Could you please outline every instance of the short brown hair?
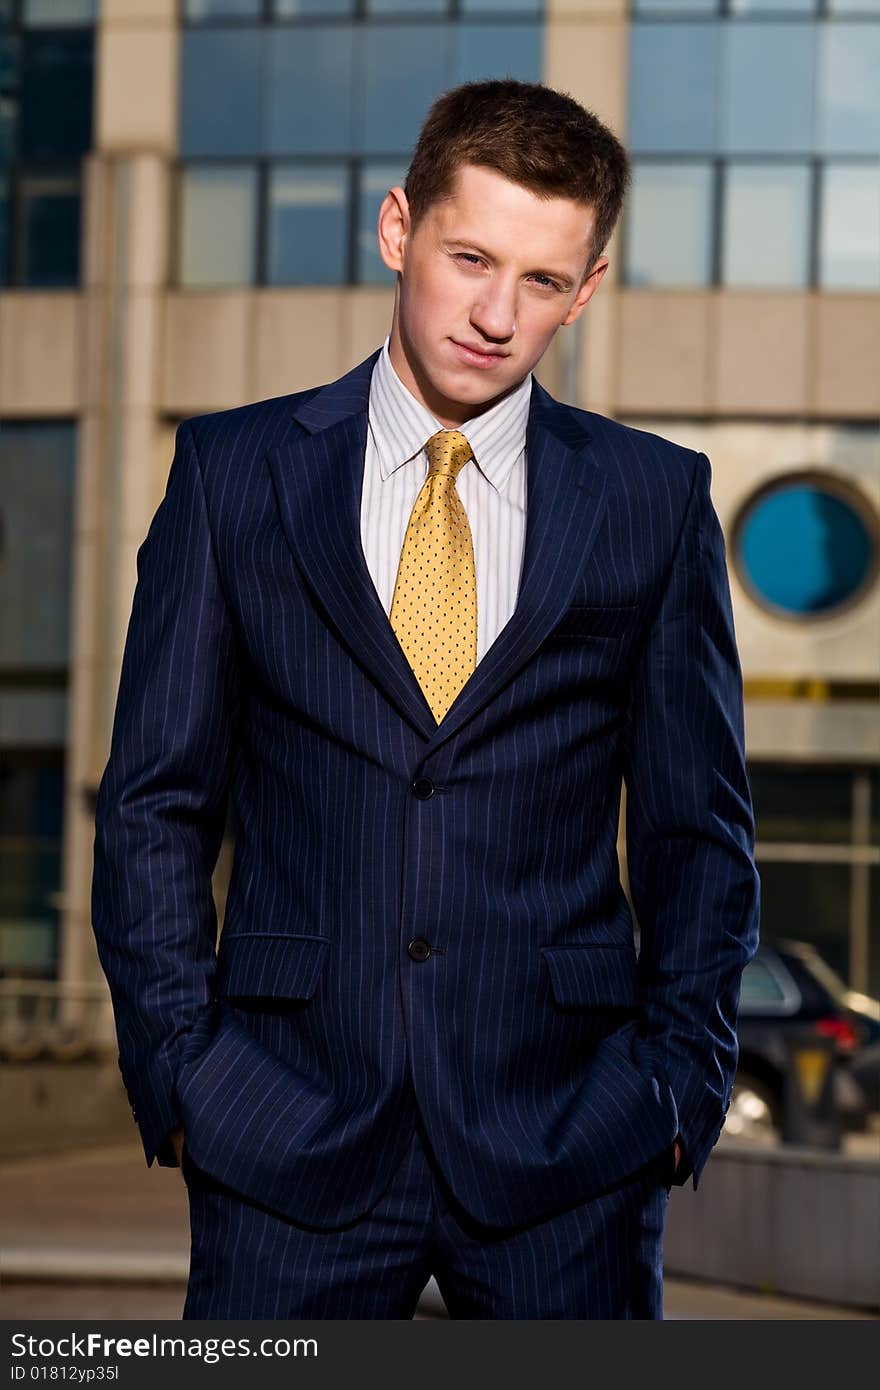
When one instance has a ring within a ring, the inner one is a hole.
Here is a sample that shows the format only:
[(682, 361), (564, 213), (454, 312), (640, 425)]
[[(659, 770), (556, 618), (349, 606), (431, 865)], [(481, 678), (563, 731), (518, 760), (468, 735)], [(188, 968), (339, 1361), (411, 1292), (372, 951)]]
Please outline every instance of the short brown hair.
[(618, 219), (632, 174), (627, 152), (609, 128), (571, 96), (541, 84), (506, 78), (467, 82), (442, 94), (433, 102), (421, 129), (404, 184), (413, 231), (433, 203), (453, 195), (456, 171), (464, 164), (486, 165), (538, 195), (567, 197), (594, 209), (595, 224), (584, 278), (604, 251)]

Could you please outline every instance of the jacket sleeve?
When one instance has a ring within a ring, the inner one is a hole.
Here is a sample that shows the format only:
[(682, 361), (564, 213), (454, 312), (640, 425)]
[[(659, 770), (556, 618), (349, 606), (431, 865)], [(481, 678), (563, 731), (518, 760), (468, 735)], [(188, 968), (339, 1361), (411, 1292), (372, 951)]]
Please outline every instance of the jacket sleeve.
[(110, 987), (119, 1049), (119, 1065), (149, 1164), (177, 1165), (167, 1132), (180, 1122), (173, 1085), (182, 1041), (212, 997), (217, 921), (211, 882), (225, 827), (232, 741), (239, 703), (239, 678), (234, 633), (219, 581), (201, 471), (189, 422), (178, 426), (166, 491), (137, 555), (137, 581), (124, 650), (108, 761), (99, 786), (96, 810), (91, 910), (99, 957)]
[(737, 1024), (742, 970), (758, 949), (760, 880), (754, 861), (754, 814), (745, 763), (742, 674), (736, 644), (723, 533), (710, 496), (711, 467), (706, 456), (700, 453), (668, 578), (635, 675), (626, 721), (625, 756), (627, 862), (631, 896), (640, 931), (639, 988), (653, 1042), (677, 1103), (683, 1156), (672, 1182), (682, 1186), (692, 1174), (694, 1188), (723, 1126), (738, 1059)]

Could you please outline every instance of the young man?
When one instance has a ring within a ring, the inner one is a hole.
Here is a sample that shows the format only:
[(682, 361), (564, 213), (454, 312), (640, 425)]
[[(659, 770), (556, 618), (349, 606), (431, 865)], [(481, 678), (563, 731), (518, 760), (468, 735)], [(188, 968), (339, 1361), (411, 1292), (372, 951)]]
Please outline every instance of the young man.
[[(661, 1318), (663, 1222), (671, 1184), (696, 1183), (723, 1124), (736, 1062), (740, 974), (758, 944), (758, 883), (743, 745), (742, 688), (721, 534), (705, 455), (556, 400), (530, 375), (559, 328), (575, 322), (599, 286), (629, 176), (626, 153), (610, 131), (564, 93), (507, 79), (466, 85), (442, 95), (427, 117), (404, 186), (388, 190), (377, 225), (382, 258), (398, 277), (387, 342), (336, 382), (181, 423), (166, 494), (142, 547), (112, 739), (96, 815), (93, 928), (114, 999), (122, 1071), (149, 1162), (184, 1165), (193, 1241), (184, 1318), (410, 1318), (432, 1273), (454, 1318)], [(237, 814), (235, 857), (219, 949), (211, 881), (231, 794)], [(627, 783), (628, 865), (641, 948), (619, 876), (616, 841), (622, 781)]]

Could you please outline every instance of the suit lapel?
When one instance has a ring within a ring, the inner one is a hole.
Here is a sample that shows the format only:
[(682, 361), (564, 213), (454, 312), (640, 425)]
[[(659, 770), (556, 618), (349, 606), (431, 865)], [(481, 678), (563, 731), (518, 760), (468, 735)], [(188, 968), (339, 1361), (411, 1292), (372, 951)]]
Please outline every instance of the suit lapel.
[(565, 610), (597, 536), (607, 502), (607, 478), (594, 452), (585, 448), (591, 437), (572, 412), (533, 380), (526, 438), (527, 473), (525, 549), (519, 595), (514, 611), (438, 726), (391, 626), (369, 572), (360, 538), (360, 507), (367, 436), (370, 377), (380, 348), (342, 378), (317, 391), (293, 410), (300, 433), (270, 450), (267, 456), (285, 536), (316, 605), (384, 694), (430, 745), (430, 752), (481, 710), (525, 664)]

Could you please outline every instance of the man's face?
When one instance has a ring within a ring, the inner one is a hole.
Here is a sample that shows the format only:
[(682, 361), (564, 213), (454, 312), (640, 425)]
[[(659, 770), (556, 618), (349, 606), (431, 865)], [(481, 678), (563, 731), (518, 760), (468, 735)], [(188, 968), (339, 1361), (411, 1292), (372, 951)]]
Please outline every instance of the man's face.
[[(583, 286), (595, 211), (567, 198), (543, 199), (490, 168), (468, 164), (458, 170), (453, 198), (434, 203), (414, 232), (410, 232), (409, 207), (402, 186), (387, 193), (379, 215), (379, 248), (386, 266), (399, 272), (389, 350), (394, 369), (416, 397), (448, 428), (457, 428), (515, 387), (539, 362), (558, 328), (576, 320), (604, 275), (608, 258), (599, 259)], [(467, 354), (468, 347), (480, 350), (478, 358)]]

